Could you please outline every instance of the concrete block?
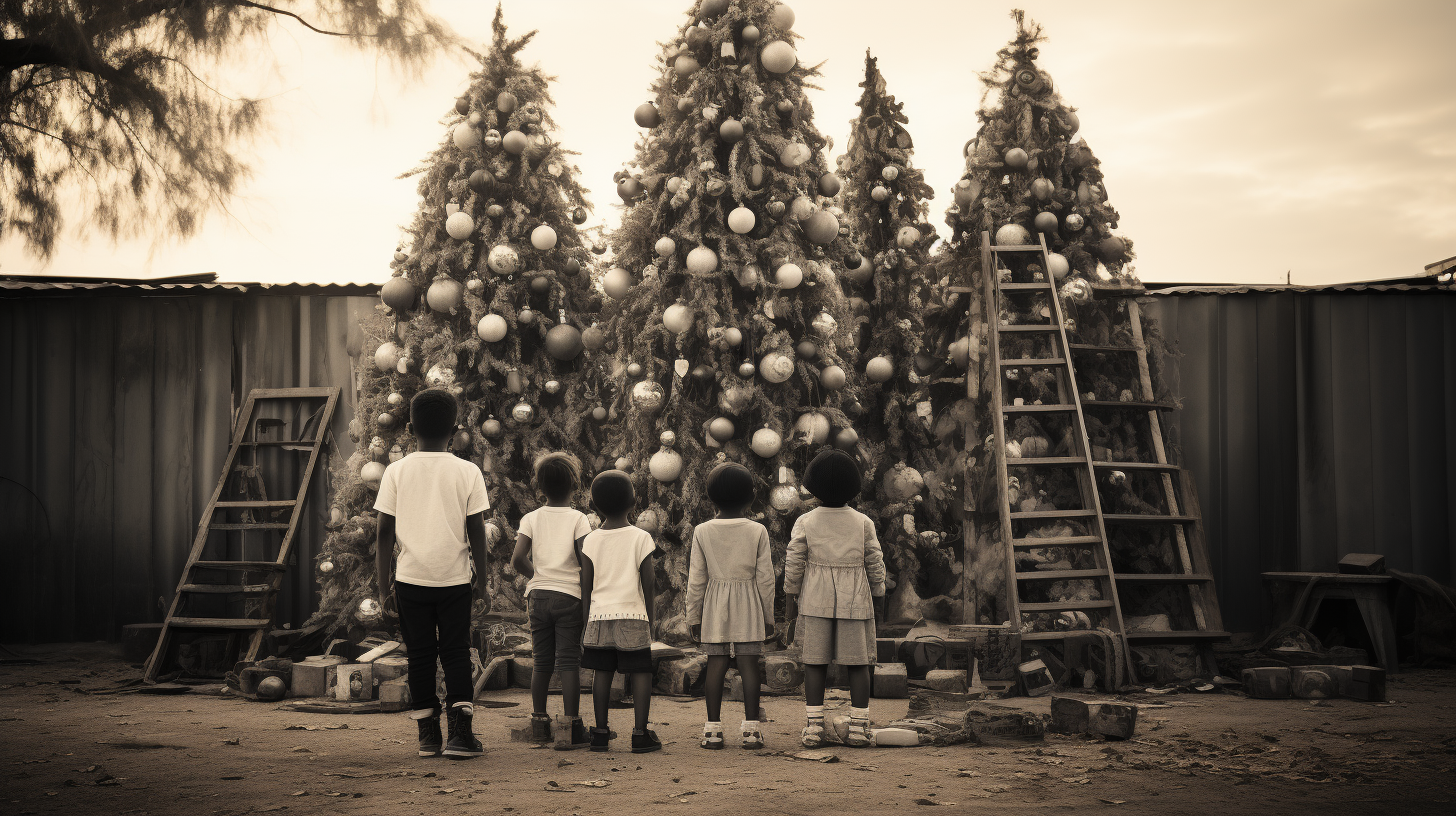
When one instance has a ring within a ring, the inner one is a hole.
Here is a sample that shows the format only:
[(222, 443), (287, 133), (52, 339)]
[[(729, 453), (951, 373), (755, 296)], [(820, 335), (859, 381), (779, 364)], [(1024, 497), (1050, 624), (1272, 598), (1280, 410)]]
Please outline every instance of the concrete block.
[(1386, 702), (1386, 673), (1384, 669), (1371, 666), (1350, 666), (1348, 678), (1342, 689), (1342, 695), (1356, 700), (1372, 702)]
[(1247, 696), (1259, 699), (1283, 699), (1291, 696), (1291, 675), (1288, 667), (1257, 667), (1243, 670), (1241, 676), (1242, 685)]
[(1137, 706), (1108, 702), (1096, 704), (1091, 713), (1088, 731), (1093, 734), (1102, 736), (1110, 740), (1126, 740), (1132, 737), (1136, 728)]
[(927, 686), (932, 690), (957, 693), (965, 693), (968, 689), (967, 676), (965, 670), (937, 669), (928, 672), (925, 679)]
[(1050, 711), (1051, 719), (1048, 725), (1048, 730), (1054, 733), (1069, 735), (1085, 734), (1089, 731), (1093, 705), (1088, 701), (1076, 698), (1053, 696), (1050, 703)]
[(875, 665), (873, 673), (872, 682), (872, 697), (884, 699), (904, 699), (909, 697), (909, 690), (907, 669), (904, 663), (888, 663)]
[(1297, 666), (1290, 668), (1290, 683), (1291, 693), (1294, 697), (1302, 699), (1326, 699), (1339, 696), (1338, 671), (1330, 671), (1334, 667), (1318, 666)]
[(378, 689), (378, 699), (381, 710), (391, 712), (402, 711), (408, 708), (410, 704), (410, 698), (407, 677), (398, 677), (380, 683)]
[(376, 684), (373, 674), (373, 664), (358, 664), (344, 663), (334, 667), (335, 676), (334, 691), (336, 700), (342, 702), (354, 702), (374, 700), (376, 695)]
[(873, 729), (874, 740), (876, 747), (911, 747), (920, 745), (920, 735), (917, 731), (904, 728), (887, 727), (883, 728)]
[(374, 667), (374, 677), (382, 683), (391, 680), (406, 676), (408, 671), (408, 660), (407, 656), (390, 654), (371, 661)]
[(334, 667), (345, 662), (342, 657), (330, 655), (317, 655), (293, 664), (289, 695), (293, 697), (320, 697), (331, 696), (335, 678)]

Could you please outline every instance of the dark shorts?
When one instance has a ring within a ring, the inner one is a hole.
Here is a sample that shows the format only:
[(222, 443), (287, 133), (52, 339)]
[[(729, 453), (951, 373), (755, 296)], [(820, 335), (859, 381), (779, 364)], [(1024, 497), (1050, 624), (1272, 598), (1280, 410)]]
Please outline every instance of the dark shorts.
[(568, 594), (550, 590), (536, 589), (531, 591), (528, 601), (529, 620), (535, 669), (545, 672), (576, 670), (580, 665), (583, 620), (580, 600)]
[(650, 648), (635, 650), (620, 650), (613, 648), (584, 647), (581, 666), (596, 671), (618, 672), (627, 674), (636, 673), (653, 673), (653, 667)]

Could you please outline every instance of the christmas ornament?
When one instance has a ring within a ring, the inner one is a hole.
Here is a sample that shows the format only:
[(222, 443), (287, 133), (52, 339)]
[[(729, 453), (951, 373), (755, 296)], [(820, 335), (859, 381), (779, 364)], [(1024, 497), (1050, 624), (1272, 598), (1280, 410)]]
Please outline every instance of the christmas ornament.
[(1093, 296), (1093, 289), (1086, 280), (1079, 278), (1070, 281), (1063, 286), (1060, 292), (1062, 298), (1074, 304), (1081, 305), (1091, 301)]
[(799, 286), (803, 280), (803, 273), (800, 267), (792, 263), (786, 263), (778, 267), (775, 273), (775, 283), (782, 289), (793, 289)]
[(524, 391), (524, 379), (517, 369), (511, 368), (506, 375), (506, 388), (509, 393), (520, 394)]
[(392, 277), (380, 290), (381, 301), (388, 307), (397, 312), (407, 311), (414, 307), (417, 295), (414, 285), (407, 279), (403, 277)]
[[(362, 623), (368, 624), (376, 622), (382, 619), (383, 613), (381, 606), (378, 601), (372, 598), (365, 598), (359, 602), (356, 614), (356, 618)], [(269, 679), (279, 679), (275, 677)]]
[(480, 144), (481, 134), (479, 130), (467, 122), (463, 122), (456, 125), (452, 131), (452, 138), (456, 147), (461, 150), (470, 150), (475, 148)]
[(889, 198), (890, 192), (888, 188), (877, 184), (871, 191), (871, 198), (877, 202), (884, 202)]
[(793, 47), (786, 41), (779, 40), (766, 44), (760, 51), (760, 62), (770, 73), (783, 74), (788, 72), (794, 68), (797, 62), (797, 56)]
[(595, 421), (601, 422), (607, 419), (608, 413), (605, 407), (599, 405), (592, 409), (592, 416)]
[(720, 416), (714, 419), (709, 423), (708, 430), (709, 435), (717, 442), (722, 443), (727, 441), (732, 438), (735, 432), (735, 427), (732, 421), (725, 417)]
[(818, 356), (818, 348), (816, 344), (809, 340), (804, 340), (797, 344), (796, 348), (796, 352), (800, 358), (807, 360), (811, 360)]
[(440, 364), (434, 364), (427, 372), (425, 378), (427, 385), (433, 388), (445, 387), (455, 382), (456, 376), (455, 370), (451, 367)]
[(730, 327), (724, 330), (723, 337), (724, 342), (730, 347), (737, 347), (741, 344), (743, 337), (741, 330), (735, 327)]
[(1006, 166), (1014, 170), (1019, 170), (1023, 169), (1027, 166), (1029, 158), (1025, 150), (1021, 148), (1011, 148), (1004, 153), (1004, 161)]
[(581, 271), (581, 263), (575, 258), (568, 258), (562, 265), (562, 272), (568, 276), (574, 276)]
[(483, 434), (488, 437), (495, 438), (500, 436), (503, 432), (503, 428), (500, 422), (492, 416), (482, 423), (481, 429)]
[(404, 398), (402, 394), (398, 392), (391, 392), (387, 398), (387, 402), (392, 406), (400, 406), (404, 404)]
[(399, 358), (396, 370), (402, 374), (406, 374), (417, 367), (417, 360), (406, 351)]
[(463, 240), (469, 237), (474, 229), (474, 220), (469, 214), (462, 212), (457, 212), (446, 218), (446, 231), (449, 236), (457, 240)]
[(901, 169), (895, 165), (888, 165), (882, 169), (881, 175), (884, 180), (892, 182), (898, 178)]
[(907, 501), (918, 494), (924, 487), (924, 479), (919, 471), (903, 463), (898, 463), (890, 469), (885, 478), (885, 490), (888, 497), (893, 501)]
[(607, 272), (602, 281), (605, 293), (610, 297), (617, 300), (624, 298), (633, 286), (632, 276), (626, 270), (619, 267), (615, 267)]
[(751, 44), (757, 41), (762, 34), (757, 26), (751, 24), (744, 27), (740, 33), (742, 38), (745, 43)]
[(845, 371), (838, 365), (829, 365), (820, 372), (820, 379), (821, 385), (825, 390), (832, 391), (836, 391), (844, 387), (847, 381), (847, 376)]
[(545, 224), (541, 224), (534, 229), (531, 234), (531, 243), (537, 250), (544, 251), (548, 251), (554, 248), (557, 243), (557, 234), (553, 228)]
[(838, 194), (842, 187), (840, 179), (835, 174), (827, 173), (818, 178), (818, 189), (821, 195), (828, 197), (832, 197)]
[(770, 20), (773, 26), (784, 31), (791, 29), (795, 21), (795, 15), (792, 9), (788, 5), (780, 3), (775, 5), (770, 12)]
[(813, 445), (821, 445), (827, 441), (831, 428), (830, 420), (823, 414), (818, 412), (809, 412), (800, 416), (794, 426), (795, 435)]
[(661, 530), (661, 520), (656, 510), (652, 508), (648, 508), (640, 513), (634, 521), (634, 525), (650, 534), (656, 535)]
[(838, 327), (837, 320), (826, 311), (822, 311), (813, 318), (810, 325), (813, 331), (817, 334), (823, 337), (832, 337), (836, 332)]
[(711, 21), (722, 15), (728, 8), (729, 4), (729, 0), (702, 0), (698, 11), (699, 19), (706, 21)]
[(734, 386), (723, 390), (719, 397), (718, 405), (721, 410), (728, 414), (739, 415), (747, 408), (751, 401), (753, 392), (750, 388), (742, 386)]
[(968, 337), (961, 337), (950, 345), (949, 350), (949, 355), (953, 364), (960, 368), (964, 369), (968, 367), (970, 352), (969, 354), (970, 345)]
[(1036, 231), (1043, 233), (1052, 233), (1056, 232), (1058, 225), (1058, 220), (1056, 214), (1049, 212), (1042, 212), (1037, 214), (1033, 220), (1033, 225)]
[(625, 202), (630, 202), (642, 195), (644, 191), (644, 187), (640, 180), (630, 177), (625, 177), (617, 184), (617, 192), (620, 198)]
[(759, 367), (760, 372), (765, 380), (776, 384), (786, 382), (794, 372), (794, 361), (790, 356), (777, 352), (771, 352), (763, 357)]
[(546, 275), (537, 275), (531, 279), (530, 286), (531, 290), (537, 294), (546, 294), (551, 289), (551, 279)]
[(1068, 110), (1064, 112), (1063, 117), (1067, 126), (1067, 135), (1069, 136), (1076, 133), (1080, 127), (1080, 122), (1077, 115), (1074, 111)]
[(655, 243), (654, 248), (655, 252), (660, 256), (665, 258), (674, 254), (676, 247), (676, 242), (670, 237), (664, 236)]
[(665, 447), (656, 452), (650, 457), (648, 465), (649, 473), (657, 480), (664, 483), (674, 482), (681, 474), (683, 467), (683, 457), (677, 452)]
[(772, 458), (782, 449), (782, 439), (779, 433), (769, 428), (761, 428), (754, 432), (750, 443), (750, 447), (754, 453), (763, 458)]
[(689, 77), (700, 68), (698, 61), (692, 56), (688, 54), (681, 54), (674, 61), (674, 69), (678, 76), (682, 78)]
[(545, 340), (546, 349), (553, 358), (562, 361), (571, 361), (581, 354), (583, 346), (583, 339), (582, 334), (576, 327), (563, 323), (555, 326), (548, 331)]
[(483, 282), (477, 278), (472, 278), (466, 281), (465, 286), (468, 291), (478, 294), (483, 288)]
[(824, 210), (818, 210), (808, 217), (804, 224), (804, 231), (811, 243), (822, 245), (830, 244), (839, 234), (839, 223), (835, 216)]
[(768, 211), (771, 216), (778, 218), (782, 216), (786, 210), (786, 206), (784, 202), (776, 200), (770, 201), (767, 207)]
[(719, 127), (719, 136), (720, 140), (727, 144), (735, 144), (743, 138), (745, 133), (743, 124), (738, 120), (730, 118), (725, 120)]
[(897, 234), (896, 241), (897, 245), (902, 248), (912, 248), (921, 241), (921, 234), (918, 229), (912, 226), (905, 226), (900, 229)]
[(378, 489), (381, 480), (384, 474), (386, 466), (379, 462), (370, 461), (364, 464), (361, 469), (360, 474), (361, 480), (371, 489)]
[(1022, 456), (1028, 458), (1036, 458), (1045, 457), (1050, 451), (1050, 442), (1046, 437), (1039, 435), (1031, 435), (1021, 440), (1020, 445)]
[(498, 342), (506, 336), (508, 329), (508, 322), (498, 314), (487, 314), (479, 321), (477, 329), (479, 337), (486, 342)]
[(393, 257), (396, 262), (403, 262), (408, 259), (408, 255), (401, 250), (397, 249)]
[(699, 246), (689, 252), (687, 258), (687, 267), (690, 272), (697, 274), (708, 274), (716, 270), (718, 265), (718, 256), (714, 251), (704, 246)]
[(789, 207), (790, 217), (797, 221), (805, 221), (819, 209), (812, 199), (807, 196), (799, 195), (793, 200)]
[(535, 410), (533, 406), (521, 400), (512, 408), (511, 415), (514, 420), (519, 423), (528, 423), (532, 421), (535, 415)]
[(775, 103), (775, 109), (781, 114), (786, 115), (794, 111), (795, 107), (794, 103), (788, 99), (782, 99)]
[(721, 196), (727, 191), (727, 184), (723, 179), (714, 177), (709, 179), (705, 185), (705, 191), (711, 196), (716, 198)]
[(953, 193), (955, 202), (964, 212), (980, 196), (980, 185), (976, 182), (969, 179), (962, 179), (954, 186)]
[(629, 364), (626, 368), (626, 373), (631, 377), (635, 378), (641, 376), (643, 369), (641, 365), (635, 362)]
[(523, 308), (518, 314), (517, 320), (520, 325), (529, 325), (533, 324), (536, 318), (536, 313), (528, 308)]
[(507, 244), (499, 244), (491, 248), (487, 256), (487, 263), (492, 272), (498, 275), (512, 275), (521, 270), (521, 262), (519, 254), (515, 248)]
[(633, 387), (631, 393), (632, 402), (638, 409), (650, 413), (655, 413), (662, 408), (665, 401), (665, 395), (662, 386), (653, 380), (644, 380), (636, 383)]
[(463, 302), (464, 290), (462, 284), (452, 278), (439, 278), (432, 282), (426, 293), (426, 302), (431, 309), (438, 312), (454, 312)]
[(574, 224), (579, 225), (584, 224), (587, 219), (588, 215), (584, 207), (576, 207), (572, 209), (571, 218)]
[(787, 513), (797, 509), (800, 504), (799, 489), (793, 484), (778, 484), (771, 489), (769, 498), (771, 507), (782, 513)]
[(851, 428), (844, 428), (836, 435), (834, 444), (839, 449), (848, 451), (853, 449), (857, 444), (859, 440), (857, 432)]
[(331, 573), (335, 568), (335, 564), (329, 560), (325, 560), (319, 563), (319, 572), (326, 574)]
[(401, 445), (395, 444), (389, 451), (388, 456), (389, 462), (392, 463), (396, 462), (403, 458), (405, 454)]
[(457, 98), (455, 101), (455, 109), (458, 114), (465, 115), (469, 112), (469, 100), (463, 96)]
[(1065, 219), (1065, 224), (1068, 230), (1075, 232), (1079, 231), (1084, 227), (1085, 223), (1084, 217), (1077, 213), (1069, 213)]
[(1101, 241), (1098, 245), (1098, 254), (1105, 263), (1112, 264), (1121, 263), (1125, 258), (1127, 250), (1126, 245), (1123, 240), (1115, 236), (1109, 236)]
[(518, 101), (514, 94), (508, 91), (502, 91), (497, 95), (496, 104), (496, 109), (501, 113), (508, 115), (514, 112), (518, 106)]
[(663, 324), (670, 332), (680, 335), (685, 333), (691, 329), (694, 321), (694, 315), (692, 310), (682, 302), (677, 302), (665, 309), (663, 315)]
[(1054, 191), (1054, 186), (1052, 182), (1045, 178), (1037, 178), (1031, 184), (1031, 191), (1036, 198), (1041, 201), (1045, 201), (1049, 199)]
[(745, 361), (738, 366), (738, 373), (741, 378), (748, 379), (753, 377), (757, 370), (755, 365), (751, 362)]
[(490, 129), (485, 132), (483, 141), (486, 148), (493, 150), (499, 147), (502, 142), (502, 136), (498, 130)]
[(710, 382), (714, 379), (712, 372), (706, 365), (693, 366), (690, 377), (699, 384), (706, 384)]
[(654, 128), (661, 124), (661, 117), (658, 111), (651, 102), (644, 102), (635, 109), (634, 114), (634, 120), (639, 127), (648, 128)]
[(518, 130), (512, 130), (503, 135), (502, 141), (502, 145), (507, 153), (514, 155), (520, 155), (525, 152), (529, 145), (529, 141), (525, 134)]
[(463, 452), (469, 449), (471, 442), (471, 437), (469, 433), (463, 429), (457, 431), (454, 435), (451, 442), (451, 449), (455, 451), (459, 451)]
[(751, 209), (743, 206), (738, 206), (729, 213), (727, 221), (728, 225), (732, 231), (738, 234), (746, 234), (753, 230), (756, 224), (756, 217)]
[(804, 164), (812, 157), (812, 153), (808, 146), (799, 142), (787, 142), (779, 153), (779, 161), (786, 167), (791, 169), (796, 168)]
[(504, 209), (501, 205), (492, 203), (486, 207), (486, 212), (489, 217), (496, 218), (500, 218), (504, 213)]
[(1001, 246), (1012, 245), (1024, 245), (1032, 242), (1030, 233), (1019, 224), (1010, 223), (998, 228), (995, 237), (996, 244)]
[(605, 345), (606, 339), (605, 333), (598, 325), (594, 324), (581, 332), (581, 343), (588, 351), (596, 351), (600, 349)]
[(848, 276), (852, 282), (859, 284), (864, 284), (870, 281), (873, 275), (874, 268), (870, 260), (860, 254), (857, 264), (848, 266)]
[(886, 356), (877, 356), (868, 361), (866, 368), (866, 375), (873, 383), (883, 383), (889, 380), (893, 375), (893, 362)]
[(1064, 256), (1058, 253), (1047, 253), (1047, 269), (1053, 276), (1055, 280), (1060, 280), (1067, 276), (1070, 270), (1070, 265), (1068, 259)]

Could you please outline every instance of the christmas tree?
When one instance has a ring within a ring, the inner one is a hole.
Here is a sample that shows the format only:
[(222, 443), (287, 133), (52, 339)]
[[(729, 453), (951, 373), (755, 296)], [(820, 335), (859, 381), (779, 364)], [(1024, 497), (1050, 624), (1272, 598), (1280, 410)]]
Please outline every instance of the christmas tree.
[(707, 473), (718, 460), (739, 461), (757, 475), (758, 501), (750, 512), (769, 527), (780, 569), (791, 522), (806, 506), (798, 475), (826, 442), (858, 447), (851, 421), (861, 414), (848, 303), (837, 276), (868, 263), (843, 238), (836, 210), (825, 205), (842, 185), (820, 154), (828, 142), (816, 129), (804, 88), (817, 71), (797, 59), (792, 9), (768, 0), (701, 0), (659, 58), (660, 74), (635, 119), (646, 130), (631, 169), (618, 174), (618, 191), (627, 208), (613, 239), (616, 266), (605, 274), (607, 332), (620, 368), (613, 375), (620, 394), (612, 450), (619, 466), (632, 472), (640, 500), (636, 524), (656, 534), (667, 556), (659, 561), (659, 602), (664, 637), (686, 639), (681, 603), (693, 526), (714, 514), (703, 485)]
[(959, 617), (959, 535), (947, 535), (947, 526), (956, 524), (947, 512), (948, 498), (934, 477), (939, 463), (930, 430), (933, 417), (927, 373), (935, 364), (922, 348), (925, 309), (939, 301), (928, 247), (937, 239), (934, 228), (925, 222), (928, 201), (934, 194), (912, 162), (913, 144), (902, 105), (888, 92), (875, 58), (867, 52), (859, 115), (854, 119), (845, 154), (838, 159), (839, 172), (846, 179), (842, 199), (851, 235), (870, 263), (851, 273), (846, 281), (863, 358), (893, 360), (891, 378), (865, 385), (866, 418), (861, 446), (875, 466), (864, 509), (875, 521), (896, 588), (890, 601), (889, 618), (953, 620)]
[(446, 388), (458, 397), (461, 415), (451, 450), (483, 466), (491, 502), (487, 526), (491, 593), (498, 606), (521, 606), (524, 581), (507, 566), (519, 517), (539, 504), (531, 485), (532, 459), (546, 450), (568, 450), (589, 463), (604, 440), (595, 380), (584, 375), (584, 346), (593, 344), (593, 333), (581, 331), (601, 303), (590, 282), (588, 250), (577, 228), (587, 217), (587, 205), (568, 152), (551, 138), (549, 79), (539, 68), (523, 66), (517, 56), (536, 33), (509, 39), (498, 7), (493, 24), (494, 40), (446, 120), (447, 136), (417, 173), (421, 203), (402, 247), (394, 254), (392, 278), (382, 287), (379, 313), (365, 325), (367, 354), (358, 371), (361, 394), (350, 432), (361, 448), (335, 473), (331, 532), (317, 558), (323, 597), (315, 620), (338, 626), (375, 623), (379, 617), (374, 583), (375, 493), (386, 464), (410, 452), (413, 442), (405, 429), (411, 397), (423, 388)]
[[(991, 322), (1045, 322), (1051, 310), (1044, 298), (1016, 297), (999, 306), (983, 300), (986, 270), (980, 267), (984, 232), (994, 245), (1037, 244), (1043, 236), (1050, 251), (1045, 270), (1038, 255), (1002, 256), (1016, 268), (995, 270), (1003, 278), (1029, 281), (1055, 278), (1071, 344), (1132, 346), (1126, 298), (1094, 299), (1095, 289), (1135, 288), (1132, 242), (1115, 234), (1119, 215), (1111, 206), (1098, 159), (1078, 133), (1079, 118), (1057, 93), (1051, 76), (1036, 66), (1042, 30), (1019, 10), (1013, 12), (1017, 36), (997, 54), (995, 68), (981, 76), (988, 92), (978, 113), (981, 129), (965, 147), (966, 172), (954, 188), (955, 204), (946, 218), (954, 233), (944, 260), (946, 274), (971, 291), (927, 320), (931, 345), (946, 349), (952, 366), (968, 368), (970, 391), (950, 408), (944, 438), (954, 453), (942, 457), (941, 475), (949, 485), (963, 473), (977, 510), (967, 520), (974, 619), (987, 624), (1006, 620), (1006, 551), (997, 517), (998, 490), (991, 407), (992, 377), (1002, 376), (1007, 400), (1058, 402), (1055, 376), (1049, 369), (994, 369), (988, 356)], [(1134, 354), (1073, 354), (1077, 382), (1083, 400), (1130, 401), (1138, 376)], [(1119, 461), (1152, 461), (1145, 430), (1139, 431), (1131, 412), (1087, 410), (1085, 416), (1094, 457)], [(1068, 429), (1048, 414), (1023, 414), (1007, 424), (1007, 457), (1076, 455)], [(1068, 471), (1045, 477), (1017, 468), (1006, 487), (1015, 507), (1023, 511), (1078, 507), (1077, 486)], [(1087, 548), (1017, 551), (1017, 570), (1093, 568)], [(1057, 357), (1044, 335), (1001, 336), (1003, 360)], [(1132, 512), (1153, 495), (1120, 483), (1098, 486), (1107, 512)], [(1166, 398), (1159, 365), (1164, 349), (1154, 325), (1144, 331), (1156, 392)], [(1047, 582), (1054, 597), (1023, 600), (1063, 600), (1096, 590), (1091, 580)], [(1028, 525), (1027, 538), (1077, 534), (1067, 519)], [(1089, 621), (1050, 621), (1046, 612), (1026, 616), (1019, 624), (1039, 629), (1088, 626)], [(1147, 542), (1113, 541), (1114, 562), (1131, 556)]]

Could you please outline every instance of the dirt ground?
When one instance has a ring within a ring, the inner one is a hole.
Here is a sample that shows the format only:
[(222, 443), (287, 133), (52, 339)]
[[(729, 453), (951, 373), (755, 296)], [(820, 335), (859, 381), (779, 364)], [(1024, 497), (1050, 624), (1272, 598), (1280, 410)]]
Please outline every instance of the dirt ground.
[[(1136, 738), (1121, 744), (1058, 736), (1024, 747), (836, 749), (833, 764), (792, 759), (803, 714), (800, 698), (769, 698), (764, 751), (703, 751), (695, 744), (704, 714), (701, 700), (654, 699), (653, 722), (667, 748), (658, 754), (632, 755), (625, 737), (612, 753), (558, 752), (507, 741), (507, 730), (525, 722), (530, 698), (521, 689), (487, 695), (507, 707), (477, 709), (476, 725), (489, 753), (471, 762), (415, 758), (412, 723), (399, 714), (349, 715), (300, 714), (270, 704), (198, 694), (163, 696), (86, 694), (138, 675), (111, 646), (88, 644), (23, 648), (40, 666), (0, 666), (0, 814), (212, 814), (287, 813), (396, 814), (459, 807), (470, 813), (620, 814), (668, 812), (771, 814), (896, 813), (944, 806), (960, 812), (1056, 813), (1092, 810), (1129, 814), (1294, 813), (1456, 813), (1456, 672), (1419, 671), (1395, 676), (1388, 704), (1247, 700), (1238, 695), (1135, 695), (1142, 706)], [(905, 701), (873, 700), (871, 717), (883, 722), (905, 714)], [(613, 727), (627, 734), (630, 710), (613, 711)], [(742, 713), (726, 702), (724, 720), (732, 729)], [(1046, 701), (1010, 700), (1030, 710), (1046, 711)], [(848, 706), (840, 693), (828, 705)]]

